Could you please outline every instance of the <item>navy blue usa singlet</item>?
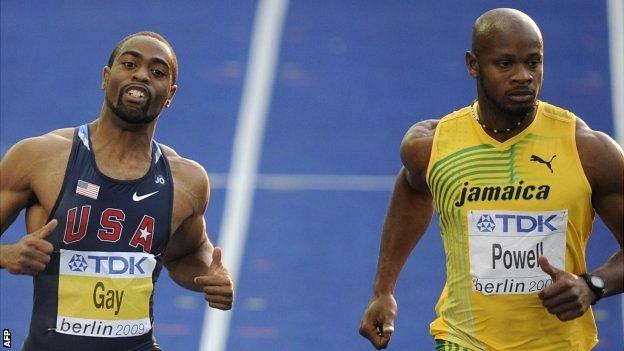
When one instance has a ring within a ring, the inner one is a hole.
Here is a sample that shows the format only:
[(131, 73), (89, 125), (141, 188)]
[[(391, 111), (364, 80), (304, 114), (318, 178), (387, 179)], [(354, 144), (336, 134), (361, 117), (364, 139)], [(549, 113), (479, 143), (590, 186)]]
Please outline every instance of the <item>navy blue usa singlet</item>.
[(81, 125), (74, 133), (72, 148), (60, 194), (49, 218), (58, 220), (58, 225), (48, 238), (54, 247), (54, 253), (45, 270), (34, 277), (34, 301), (29, 334), (24, 345), (24, 350), (89, 350), (160, 350), (154, 339), (152, 303), (154, 286), (162, 268), (162, 258), (169, 237), (173, 204), (173, 185), (169, 165), (158, 144), (152, 141), (152, 161), (149, 171), (138, 180), (116, 180), (106, 176), (98, 170), (90, 143), (88, 125)]

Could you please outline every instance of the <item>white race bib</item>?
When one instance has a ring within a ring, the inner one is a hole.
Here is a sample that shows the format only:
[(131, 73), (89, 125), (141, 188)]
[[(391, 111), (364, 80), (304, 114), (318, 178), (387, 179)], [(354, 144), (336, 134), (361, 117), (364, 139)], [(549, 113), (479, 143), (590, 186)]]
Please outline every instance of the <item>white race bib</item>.
[(537, 258), (544, 254), (552, 266), (561, 269), (565, 268), (566, 233), (568, 214), (568, 210), (527, 212), (523, 211), (484, 211), (476, 210), (467, 212), (467, 218), (470, 250), (470, 266), (474, 290), (485, 295), (496, 294), (526, 294), (535, 293), (552, 284), (552, 279), (540, 268)]
[(153, 289), (152, 275), (157, 263), (154, 256), (148, 253), (138, 252), (115, 252), (77, 251), (60, 249), (58, 302), (56, 332), (65, 334), (96, 337), (131, 337), (147, 333), (152, 329), (149, 311), (149, 304)]

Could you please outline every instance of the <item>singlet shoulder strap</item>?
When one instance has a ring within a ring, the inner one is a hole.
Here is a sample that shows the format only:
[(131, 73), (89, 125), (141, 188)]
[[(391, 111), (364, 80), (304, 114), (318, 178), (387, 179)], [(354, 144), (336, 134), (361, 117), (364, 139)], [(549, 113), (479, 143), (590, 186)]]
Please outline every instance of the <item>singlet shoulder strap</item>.
[[(83, 124), (77, 128), (77, 136), (87, 150), (91, 151), (90, 146), (90, 142), (88, 124)], [(162, 148), (161, 148), (159, 143), (152, 139), (152, 164), (156, 164), (160, 159), (163, 154)]]
[[(86, 148), (87, 150), (91, 150), (90, 147), (90, 142), (88, 124), (83, 124), (77, 128), (77, 134), (78, 138)], [(153, 149), (152, 154), (152, 159), (154, 164), (158, 162), (163, 153), (159, 143), (154, 140), (152, 140)]]
[(62, 185), (59, 193), (51, 211), (48, 218), (48, 222), (53, 218), (62, 198), (66, 188), (68, 185), (69, 175), (76, 161), (80, 140), (88, 149), (88, 138), (85, 140), (81, 135), (81, 131), (84, 126), (88, 134), (88, 131), (85, 125), (75, 128), (70, 154), (67, 163), (65, 167), (65, 171)]
[(78, 128), (77, 134), (79, 139), (88, 150), (90, 150), (89, 132), (87, 124), (84, 124), (79, 127)]
[(163, 156), (163, 153), (159, 143), (154, 140), (152, 140), (152, 146), (153, 144), (152, 151), (152, 159), (154, 164), (155, 164), (159, 161), (161, 156)]

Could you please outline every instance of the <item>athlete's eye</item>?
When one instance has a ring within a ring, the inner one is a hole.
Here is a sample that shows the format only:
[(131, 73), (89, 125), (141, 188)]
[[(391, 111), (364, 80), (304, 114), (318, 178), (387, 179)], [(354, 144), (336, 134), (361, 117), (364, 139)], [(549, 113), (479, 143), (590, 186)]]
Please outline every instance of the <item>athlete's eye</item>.
[(122, 66), (123, 64), (126, 68), (131, 69), (137, 66), (132, 62), (126, 61), (127, 62), (122, 62)]
[(160, 78), (165, 76), (165, 73), (162, 71), (158, 69), (153, 69), (152, 72), (156, 77)]

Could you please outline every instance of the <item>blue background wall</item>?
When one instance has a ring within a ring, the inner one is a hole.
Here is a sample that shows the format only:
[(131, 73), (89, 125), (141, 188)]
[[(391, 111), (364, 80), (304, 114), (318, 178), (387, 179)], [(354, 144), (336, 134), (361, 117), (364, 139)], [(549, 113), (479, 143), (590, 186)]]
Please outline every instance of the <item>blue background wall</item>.
[[(470, 30), (475, 17), (493, 7), (514, 6), (532, 16), (542, 29), (546, 41), (545, 81), (541, 99), (568, 108), (583, 118), (594, 128), (612, 134), (606, 8), (602, 1), (349, 1), (293, 1), (288, 8), (260, 166), (260, 173), (359, 175), (393, 176), (400, 167), (398, 147), (405, 130), (418, 120), (439, 117), (470, 102), (475, 96), (473, 80), (466, 73), (463, 56), (470, 45)], [(101, 71), (113, 47), (125, 35), (148, 28), (164, 34), (172, 43), (180, 61), (179, 88), (172, 107), (161, 116), (156, 139), (202, 164), (215, 179), (228, 172), (256, 5), (256, 1), (4, 1), (0, 2), (1, 47), (0, 146), (2, 154), (19, 139), (96, 119), (102, 102)], [(356, 331), (369, 295), (376, 262), (379, 235), (390, 193), (390, 186), (382, 191), (257, 190), (228, 342), (228, 350), (372, 350)], [(435, 220), (403, 270), (396, 294), (401, 308), (390, 350), (431, 349), (428, 327), (444, 277), (444, 257)], [(163, 273), (155, 294), (156, 336), (166, 350), (197, 350), (202, 327), (204, 303), (201, 296), (178, 287)], [(28, 325), (32, 295), (30, 278), (13, 276), (2, 270), (0, 274), (0, 327), (11, 329), (16, 345), (22, 342)], [(596, 307), (601, 339), (598, 350), (621, 350), (623, 337), (620, 297), (606, 299)], [(616, 250), (617, 243), (598, 220), (588, 253), (589, 268), (596, 267)], [(216, 182), (206, 219), (212, 240), (218, 244), (225, 189)], [(15, 242), (24, 232), (22, 217), (2, 236), (2, 243)]]

